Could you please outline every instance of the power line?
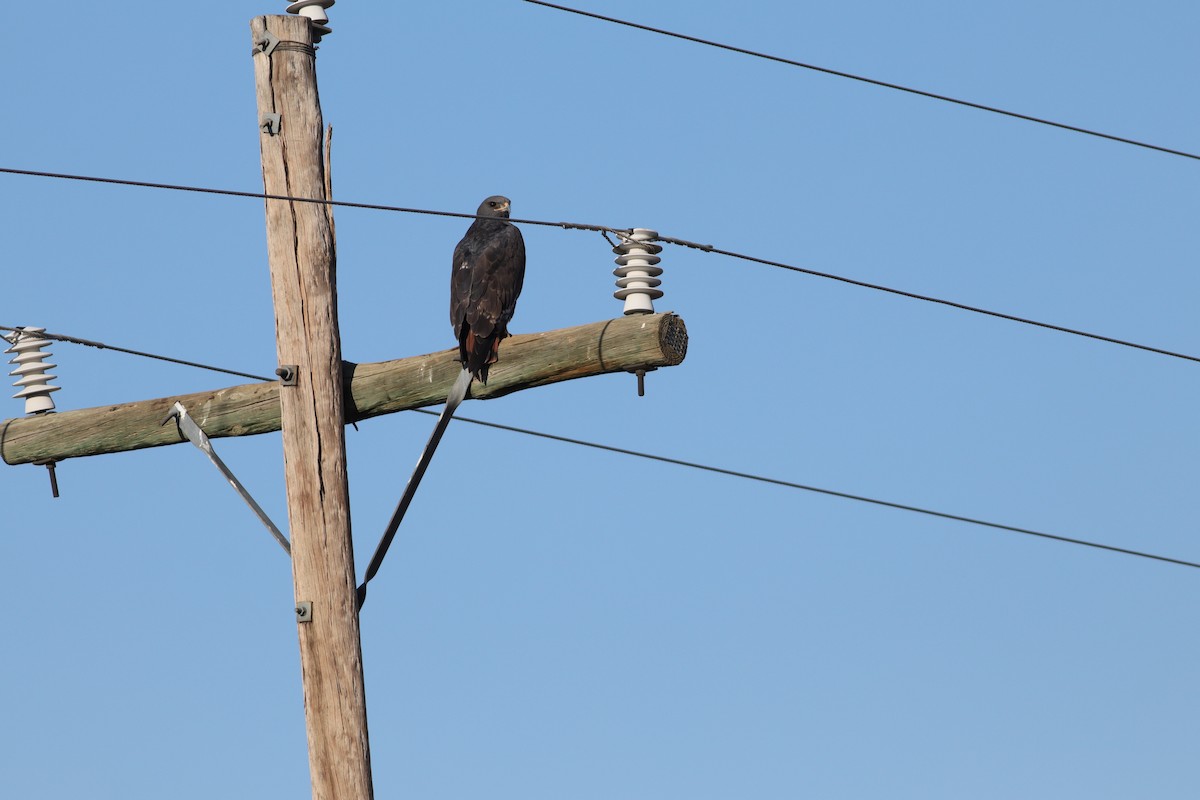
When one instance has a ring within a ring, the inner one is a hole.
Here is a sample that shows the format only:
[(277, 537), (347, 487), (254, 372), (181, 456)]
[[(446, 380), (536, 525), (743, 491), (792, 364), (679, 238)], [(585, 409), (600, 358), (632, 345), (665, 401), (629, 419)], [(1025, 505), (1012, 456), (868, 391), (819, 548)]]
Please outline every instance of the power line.
[(608, 16), (539, 0), (523, 0), (529, 3), (594, 19), (750, 56), (924, 97), (1104, 139), (1200, 161), (1200, 155), (1098, 131), (952, 97), (910, 87), (785, 58)]
[[(1200, 563), (1070, 537), (904, 504), (737, 471), (634, 450), (460, 416), (455, 416), (456, 420), (473, 424), (601, 450), (774, 485), (856, 501), (979, 526), (1082, 546), (1199, 569)], [(437, 416), (438, 412), (422, 409), (413, 409), (421, 413)]]
[[(0, 173), (126, 186), (208, 194), (256, 199), (274, 200), (309, 203), (330, 206), (469, 219), (480, 219), (476, 214), (326, 199), (301, 197), (235, 190), (114, 178), (0, 167)], [(561, 222), (511, 218), (511, 222), (531, 225), (595, 231), (619, 234), (629, 234), (632, 230), (580, 223)]]
[[(257, 375), (151, 353), (134, 350), (76, 337), (39, 331), (36, 336), (43, 338), (77, 344), (100, 349), (106, 349), (133, 355), (231, 375), (250, 378), (265, 381), (271, 381), (276, 379)], [(22, 331), (23, 328), (16, 327), (0, 326), (0, 330), (13, 331)]]
[[(472, 424), (669, 464), (815, 493), (1001, 530), (1190, 567), (1200, 568), (1200, 564), (1188, 561), (989, 521), (828, 489), (638, 451), (461, 416), (455, 418)], [(39, 332), (40, 337), (124, 353), (267, 382), (276, 380), (268, 377), (115, 346), (67, 335)], [(439, 412), (422, 409), (412, 409), (419, 413), (438, 416)], [(19, 331), (24, 329), (18, 327), (0, 326), (0, 330)]]
[[(718, 248), (710, 244), (702, 244), (675, 237), (659, 235), (656, 240), (669, 244), (696, 249), (732, 258), (841, 282), (847, 284), (1050, 330), (1193, 362), (1200, 362), (1200, 357), (1014, 315), (808, 268)], [(474, 214), (366, 203), (286, 196), (241, 191), (77, 175), (0, 167), (0, 173), (141, 187), (251, 198), (303, 202), (362, 209), (470, 219), (478, 218)], [(512, 223), (612, 233), (619, 236), (629, 235), (632, 229), (580, 223), (513, 218)]]
[(717, 248), (710, 245), (702, 245), (671, 237), (661, 237), (657, 240), (673, 244), (698, 249), (732, 258), (761, 264), (895, 295), (1032, 326), (1193, 362), (1200, 362), (1200, 357), (1125, 340), (991, 310), (958, 302), (921, 294), (825, 272)]

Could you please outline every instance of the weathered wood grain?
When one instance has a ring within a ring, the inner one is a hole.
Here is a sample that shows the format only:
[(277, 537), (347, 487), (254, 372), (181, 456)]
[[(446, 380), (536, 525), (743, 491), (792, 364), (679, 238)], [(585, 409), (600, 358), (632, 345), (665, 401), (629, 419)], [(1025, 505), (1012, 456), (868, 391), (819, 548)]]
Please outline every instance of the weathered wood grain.
[[(278, 391), (296, 604), (311, 602), (311, 614), (297, 624), (313, 799), (318, 800), (371, 800), (373, 793), (349, 506), (344, 427), (344, 394), (336, 293), (336, 263), (330, 206), (281, 200), (265, 200), (267, 243), (276, 325), (278, 363), (296, 365), (297, 382)], [(265, 194), (304, 198), (326, 197), (327, 179), (322, 138), (323, 132), (309, 22), (305, 17), (257, 17), (251, 24), (253, 42), (261, 42), (269, 29), (281, 42), (273, 52), (254, 55), (258, 114), (280, 113), (281, 125), (278, 134), (259, 133)]]
[[(210, 438), (263, 434), (280, 430), (279, 383), (263, 382), (198, 393), (7, 420), (0, 424), (0, 455), (8, 464), (27, 464), (49, 459), (59, 460), (175, 444), (186, 441), (174, 425), (160, 426), (175, 401), (180, 401)], [(499, 362), (492, 367), (488, 386), (473, 385), (470, 397), (488, 400), (528, 388), (608, 373), (673, 366), (684, 361), (688, 336), (683, 319), (671, 313), (617, 318), (549, 332), (515, 335), (502, 343)], [(348, 422), (441, 403), (459, 370), (456, 348), (439, 352), (384, 362), (343, 365), (344, 419)]]

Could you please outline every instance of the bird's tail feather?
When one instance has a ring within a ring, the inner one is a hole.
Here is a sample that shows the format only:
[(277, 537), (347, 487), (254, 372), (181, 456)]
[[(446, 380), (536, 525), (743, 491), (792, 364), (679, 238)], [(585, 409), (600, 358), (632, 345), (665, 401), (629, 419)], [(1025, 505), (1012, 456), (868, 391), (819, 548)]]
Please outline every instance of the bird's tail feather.
[(476, 335), (474, 331), (469, 330), (460, 349), (464, 367), (482, 384), (486, 385), (490, 366), (498, 360), (498, 349), (500, 342), (506, 334), (495, 332), (491, 335), (485, 337)]

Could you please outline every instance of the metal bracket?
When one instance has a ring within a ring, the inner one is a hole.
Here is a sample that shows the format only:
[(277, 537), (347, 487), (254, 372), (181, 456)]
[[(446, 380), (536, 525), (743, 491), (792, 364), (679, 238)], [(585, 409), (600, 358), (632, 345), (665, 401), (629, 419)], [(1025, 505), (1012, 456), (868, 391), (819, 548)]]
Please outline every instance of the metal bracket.
[(280, 382), (282, 386), (296, 386), (298, 378), (298, 365), (290, 364), (285, 364), (276, 369), (275, 372), (280, 378)]
[(176, 401), (171, 412), (163, 421), (163, 426), (174, 418), (181, 434), (207, 455), (212, 462), (226, 478), (231, 485), (251, 508), (286, 552), (290, 554), (290, 546), (287, 540), (232, 472), (217, 455), (209, 439), (200, 427), (188, 414), (185, 407)]
[(60, 496), (56, 473), (56, 461), (52, 460), (36, 461), (32, 463), (37, 466), (46, 466), (48, 470), (52, 494), (53, 498), (59, 498)]
[(263, 53), (269, 57), (281, 41), (269, 31), (265, 31), (263, 40), (257, 43), (257, 49), (251, 54)]
[(260, 128), (263, 132), (273, 136), (279, 134), (281, 130), (281, 115), (277, 113), (272, 113), (264, 113), (260, 122)]
[(295, 607), (296, 618), (298, 623), (307, 623), (312, 622), (312, 601), (298, 601)]
[(645, 377), (647, 372), (654, 371), (658, 368), (654, 367), (631, 370), (637, 379), (637, 393), (639, 397), (645, 396)]

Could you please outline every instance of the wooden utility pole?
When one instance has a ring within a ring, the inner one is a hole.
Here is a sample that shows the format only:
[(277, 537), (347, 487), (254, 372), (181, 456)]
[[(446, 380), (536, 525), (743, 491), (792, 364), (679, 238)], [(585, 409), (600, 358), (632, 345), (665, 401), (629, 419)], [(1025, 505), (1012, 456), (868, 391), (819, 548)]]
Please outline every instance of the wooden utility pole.
[[(9, 464), (38, 463), (185, 442), (178, 428), (161, 423), (177, 400), (210, 438), (282, 431), (298, 632), (314, 800), (369, 800), (373, 796), (349, 509), (344, 423), (442, 402), (461, 371), (457, 348), (373, 365), (342, 362), (336, 304), (336, 259), (331, 206), (319, 203), (270, 199), (265, 201), (269, 263), (276, 320), (277, 358), (285, 379), (187, 395), (1, 421), (0, 459)], [(251, 20), (265, 194), (278, 197), (330, 199), (309, 19), (296, 16), (269, 16)], [(486, 386), (474, 384), (468, 397), (484, 399), (547, 384), (619, 371), (637, 373), (682, 363), (687, 351), (687, 330), (681, 318), (669, 313), (629, 316), (556, 331), (514, 336), (507, 340)]]
[[(266, 199), (268, 253), (275, 313), (278, 361), (289, 377), (279, 394), (294, 583), (313, 800), (368, 800), (373, 797), (359, 624), (356, 604), (343, 419), (342, 363), (336, 305), (336, 265), (330, 205)], [(322, 142), (322, 124), (309, 20), (303, 16), (256, 17), (251, 24), (265, 194), (304, 198), (326, 198), (326, 178)]]

